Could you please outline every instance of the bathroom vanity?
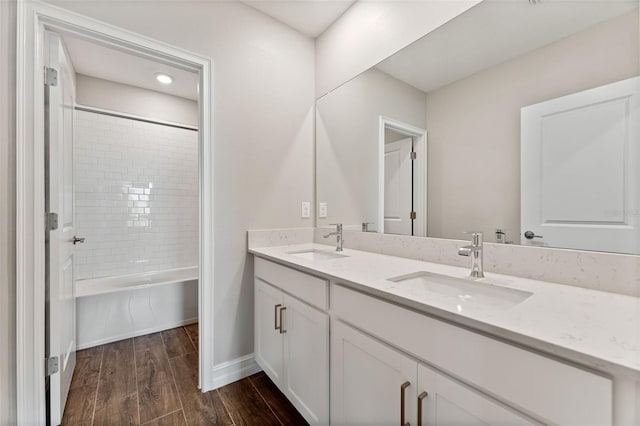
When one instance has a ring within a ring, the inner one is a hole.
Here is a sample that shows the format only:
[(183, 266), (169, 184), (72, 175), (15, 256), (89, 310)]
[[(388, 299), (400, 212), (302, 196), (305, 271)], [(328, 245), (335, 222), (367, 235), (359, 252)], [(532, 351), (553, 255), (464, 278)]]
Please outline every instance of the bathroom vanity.
[(255, 359), (261, 367), (311, 424), (506, 424), (614, 425), (639, 424), (636, 380), (640, 379), (640, 360), (637, 355), (637, 326), (640, 322), (639, 300), (633, 297), (490, 273), (479, 281), (468, 278), (468, 269), (350, 249), (336, 254), (334, 247), (312, 243), (249, 249), (255, 256)]
[[(640, 212), (640, 130), (639, 10), (637, 1), (484, 1), (316, 99), (316, 231), (279, 232), (269, 244), (248, 244), (255, 260), (255, 359), (310, 423), (432, 425), (487, 424), (640, 425)], [(338, 246), (326, 246), (328, 235), (337, 237)], [(317, 232), (306, 240), (295, 235)], [(469, 278), (472, 258), (474, 279)]]

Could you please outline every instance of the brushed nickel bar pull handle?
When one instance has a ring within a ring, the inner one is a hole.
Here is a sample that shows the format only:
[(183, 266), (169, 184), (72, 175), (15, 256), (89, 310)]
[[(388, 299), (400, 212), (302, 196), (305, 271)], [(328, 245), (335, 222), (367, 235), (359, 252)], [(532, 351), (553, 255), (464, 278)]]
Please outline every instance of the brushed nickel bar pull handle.
[(410, 386), (410, 382), (406, 380), (401, 386), (401, 405), (400, 422), (400, 426), (410, 426), (410, 423), (408, 422), (405, 423), (405, 389)]
[(279, 312), (280, 320), (280, 326), (279, 331), (280, 329), (280, 334), (282, 334), (286, 333), (286, 330), (283, 329), (283, 321), (282, 314), (287, 308), (283, 306), (284, 307), (281, 307)]
[(281, 304), (276, 304), (274, 307), (274, 324), (275, 330), (280, 330), (282, 325), (278, 326), (278, 308), (282, 306)]
[(422, 426), (422, 405), (423, 401), (428, 395), (427, 391), (423, 391), (422, 393), (418, 395), (417, 419), (417, 426)]

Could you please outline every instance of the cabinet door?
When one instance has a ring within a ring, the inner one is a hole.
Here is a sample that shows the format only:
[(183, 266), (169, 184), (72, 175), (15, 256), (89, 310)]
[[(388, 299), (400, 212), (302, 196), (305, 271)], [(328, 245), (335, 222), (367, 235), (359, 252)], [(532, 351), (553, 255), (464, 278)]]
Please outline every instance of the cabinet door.
[(285, 294), (284, 299), (284, 305), (286, 309), (283, 314), (282, 326), (284, 331), (284, 361), (285, 375), (284, 392), (293, 404), (310, 424), (329, 424), (329, 319), (328, 314), (318, 310), (305, 303)]
[(449, 378), (421, 364), (418, 367), (418, 397), (417, 401), (418, 411), (422, 410), (422, 415), (418, 414), (417, 426), (457, 426), (461, 425), (470, 426), (502, 425), (507, 426), (539, 424), (530, 419), (476, 391)]
[(403, 384), (408, 382), (409, 386), (405, 388), (404, 422), (415, 424), (417, 365), (415, 361), (372, 338), (338, 321), (331, 320), (331, 423), (339, 425), (398, 425), (402, 418), (401, 389)]
[(271, 379), (274, 383), (278, 384), (282, 382), (283, 364), (283, 342), (282, 335), (276, 326), (279, 325), (279, 310), (283, 303), (283, 293), (278, 289), (256, 278), (255, 283), (254, 295), (255, 299), (254, 312), (255, 328), (254, 335), (255, 357), (256, 361)]

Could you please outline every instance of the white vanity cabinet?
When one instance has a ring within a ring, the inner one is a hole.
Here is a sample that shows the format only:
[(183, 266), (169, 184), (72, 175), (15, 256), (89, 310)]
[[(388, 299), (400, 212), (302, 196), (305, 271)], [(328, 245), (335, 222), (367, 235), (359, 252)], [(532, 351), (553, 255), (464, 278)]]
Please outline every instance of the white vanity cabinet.
[[(417, 363), (413, 359), (338, 321), (332, 321), (331, 346), (331, 422), (336, 425), (360, 425), (377, 424), (384, 425), (403, 424), (408, 421), (413, 424), (412, 417), (416, 400), (409, 394), (416, 394)], [(404, 404), (401, 395), (405, 393)]]
[[(313, 424), (355, 425), (372, 424), (406, 424), (423, 426), (466, 425), (528, 425), (539, 424), (613, 426), (613, 379), (605, 376), (493, 337), (392, 302), (385, 293), (379, 298), (261, 258), (255, 258), (255, 357), (257, 362), (306, 419)], [(635, 424), (618, 417), (616, 424)]]
[[(425, 390), (428, 396), (421, 399), (422, 424), (434, 425), (457, 424), (543, 424), (608, 426), (613, 424), (613, 384), (611, 379), (555, 360), (521, 348), (341, 286), (331, 284), (332, 365), (331, 386), (332, 424), (357, 424), (361, 418), (352, 416), (367, 416), (366, 412), (355, 413), (351, 410), (367, 407), (357, 394), (372, 395), (377, 391), (361, 389), (380, 385), (378, 392), (396, 395), (388, 408), (398, 423), (400, 412), (400, 385), (406, 381), (411, 383), (405, 390), (405, 415), (414, 426), (417, 419), (417, 398)], [(365, 372), (352, 374), (349, 370), (366, 363), (370, 365), (369, 374), (374, 376), (363, 379)], [(359, 386), (357, 380), (362, 380), (365, 385)]]
[(333, 424), (342, 425), (380, 424), (389, 425), (393, 424), (426, 426), (463, 425), (471, 426), (476, 425), (532, 425), (537, 423), (523, 415), (448, 377), (379, 341), (339, 321), (333, 321), (331, 344), (331, 418)]
[(310, 424), (329, 424), (329, 315), (325, 312), (328, 306), (328, 285), (327, 281), (282, 266), (256, 257), (255, 272), (255, 360)]

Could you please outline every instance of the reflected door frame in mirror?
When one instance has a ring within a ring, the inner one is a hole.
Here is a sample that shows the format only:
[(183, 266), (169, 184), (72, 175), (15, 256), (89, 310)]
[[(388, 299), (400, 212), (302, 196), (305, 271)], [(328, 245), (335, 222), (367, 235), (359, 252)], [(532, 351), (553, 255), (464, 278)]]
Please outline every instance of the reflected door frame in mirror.
[(413, 221), (413, 236), (427, 236), (427, 130), (400, 121), (389, 117), (379, 116), (378, 155), (378, 199), (377, 230), (381, 233), (385, 232), (384, 225), (385, 219), (384, 208), (385, 200), (384, 196), (385, 192), (385, 130), (391, 130), (397, 133), (413, 138), (413, 150), (416, 154), (413, 163), (413, 211), (408, 213)]

